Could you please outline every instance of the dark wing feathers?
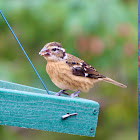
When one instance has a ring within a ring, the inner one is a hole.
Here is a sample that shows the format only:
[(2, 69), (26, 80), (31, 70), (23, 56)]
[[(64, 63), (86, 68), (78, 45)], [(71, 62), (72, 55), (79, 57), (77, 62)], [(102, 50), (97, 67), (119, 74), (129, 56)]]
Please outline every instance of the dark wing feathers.
[(87, 77), (96, 79), (100, 78), (104, 78), (106, 77), (100, 74), (99, 73), (98, 71), (86, 63), (82, 60), (72, 55), (68, 54), (68, 56), (66, 60), (66, 62), (72, 69), (72, 73), (77, 76)]
[(84, 64), (80, 67), (73, 67), (72, 71), (74, 75), (79, 76), (87, 77), (96, 79), (101, 78), (105, 78), (105, 76), (101, 75), (100, 75), (98, 71), (95, 70), (97, 69), (95, 69), (89, 65), (84, 62)]
[(76, 67), (74, 68), (73, 66), (72, 71), (72, 73), (77, 76), (80, 76), (85, 77), (84, 69), (81, 69), (81, 67)]

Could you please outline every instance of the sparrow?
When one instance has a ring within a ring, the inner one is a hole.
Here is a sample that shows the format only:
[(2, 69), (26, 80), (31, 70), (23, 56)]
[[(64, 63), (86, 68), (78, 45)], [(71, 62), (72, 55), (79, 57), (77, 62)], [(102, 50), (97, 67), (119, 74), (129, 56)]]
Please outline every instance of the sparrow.
[(52, 42), (48, 43), (43, 47), (39, 53), (42, 56), (47, 60), (46, 71), (48, 74), (51, 80), (55, 85), (61, 89), (63, 89), (54, 95), (59, 96), (61, 95), (59, 94), (68, 94), (64, 91), (71, 90), (75, 92), (71, 94), (71, 97), (75, 97), (80, 95), (78, 94), (81, 92), (88, 92), (90, 88), (92, 88), (95, 83), (102, 81), (108, 82), (121, 87), (124, 88), (128, 87), (127, 86), (120, 83), (105, 76), (100, 74), (97, 70), (90, 65), (85, 62), (79, 58), (73, 55), (66, 53), (65, 50), (60, 43), (56, 42)]

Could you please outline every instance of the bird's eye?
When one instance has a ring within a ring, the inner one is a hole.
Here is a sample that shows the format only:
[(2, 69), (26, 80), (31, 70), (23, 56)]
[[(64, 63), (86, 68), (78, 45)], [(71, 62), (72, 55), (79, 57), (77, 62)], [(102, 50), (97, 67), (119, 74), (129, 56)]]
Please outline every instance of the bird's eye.
[(56, 51), (56, 48), (55, 48), (53, 49), (52, 50), (52, 51)]

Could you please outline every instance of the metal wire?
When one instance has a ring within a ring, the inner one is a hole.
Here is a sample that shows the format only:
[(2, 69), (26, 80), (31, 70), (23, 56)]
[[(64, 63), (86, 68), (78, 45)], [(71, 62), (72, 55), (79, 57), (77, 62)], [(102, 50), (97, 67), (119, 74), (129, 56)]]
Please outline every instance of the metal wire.
[(32, 63), (24, 49), (16, 36), (9, 24), (5, 17), (1, 11), (0, 9), (0, 13), (6, 23), (13, 35), (20, 47), (28, 60), (36, 74), (40, 80), (42, 84), (49, 95), (49, 92), (43, 81), (39, 75), (37, 71)]

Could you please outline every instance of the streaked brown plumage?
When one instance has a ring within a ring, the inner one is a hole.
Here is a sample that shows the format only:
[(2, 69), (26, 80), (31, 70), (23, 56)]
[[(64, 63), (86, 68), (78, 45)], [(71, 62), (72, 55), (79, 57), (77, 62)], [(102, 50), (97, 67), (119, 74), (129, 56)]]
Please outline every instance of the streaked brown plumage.
[[(92, 88), (95, 82), (104, 81), (109, 82), (118, 86), (123, 87), (121, 88), (126, 88), (126, 86), (109, 78), (102, 75), (91, 66), (86, 63), (82, 60), (70, 54), (66, 53), (64, 48), (62, 48), (61, 44), (57, 42), (52, 42), (47, 44), (46, 44), (40, 52), (39, 54), (44, 57), (47, 61), (46, 70), (51, 79), (54, 84), (62, 90), (60, 93), (64, 93), (65, 90), (79, 91), (78, 93), (81, 91), (84, 92), (88, 92), (90, 88)], [(75, 92), (72, 97), (76, 96), (78, 95), (77, 92)]]

